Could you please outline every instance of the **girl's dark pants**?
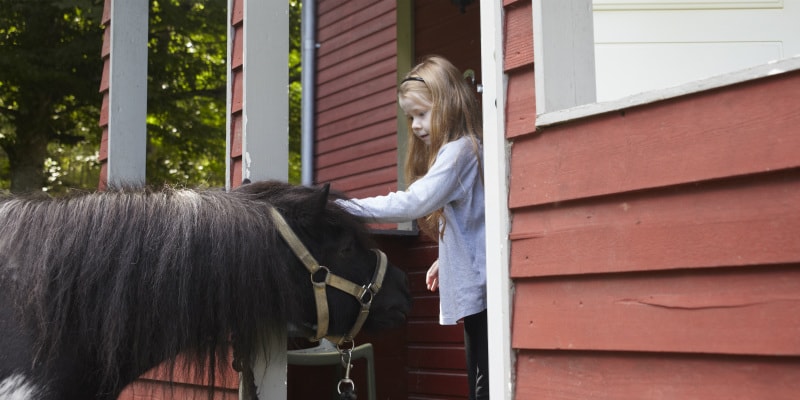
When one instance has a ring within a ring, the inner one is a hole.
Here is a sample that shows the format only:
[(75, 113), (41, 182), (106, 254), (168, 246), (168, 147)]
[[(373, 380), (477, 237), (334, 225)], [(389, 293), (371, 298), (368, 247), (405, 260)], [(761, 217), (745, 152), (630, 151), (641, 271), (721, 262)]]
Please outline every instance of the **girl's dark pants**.
[(488, 344), (487, 311), (482, 311), (464, 318), (464, 339), (466, 355), (467, 369), (467, 374), (469, 389), (469, 400), (489, 400)]

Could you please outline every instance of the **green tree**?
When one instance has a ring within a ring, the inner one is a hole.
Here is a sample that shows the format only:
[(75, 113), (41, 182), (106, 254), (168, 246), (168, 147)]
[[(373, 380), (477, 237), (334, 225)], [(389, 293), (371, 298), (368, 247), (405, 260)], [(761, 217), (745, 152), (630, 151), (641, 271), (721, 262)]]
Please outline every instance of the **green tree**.
[[(0, 0), (0, 153), (0, 188), (9, 188), (14, 192), (45, 190), (60, 192), (69, 187), (96, 188), (100, 169), (96, 158), (101, 134), (98, 123), (101, 98), (98, 92), (102, 69), (100, 54), (102, 35), (100, 23), (103, 0)], [(147, 165), (146, 178), (149, 184), (168, 184), (219, 186), (224, 184), (225, 156), (225, 97), (227, 25), (227, 0), (152, 0), (151, 4), (148, 66)], [(290, 181), (299, 183), (300, 67), (300, 1), (290, 0)]]
[(148, 110), (147, 125), (148, 137), (146, 175), (148, 183), (158, 185), (164, 183), (193, 185), (222, 186), (225, 180), (226, 63), (227, 23), (227, 0), (190, 1), (156, 0), (151, 2), (148, 65)]
[(301, 101), (302, 96), (301, 77), (302, 66), (301, 63), (301, 25), (302, 3), (296, 0), (289, 0), (289, 30), (290, 46), (288, 66), (289, 68), (289, 182), (297, 184), (301, 181)]
[(75, 146), (97, 131), (97, 117), (101, 99), (98, 93), (102, 65), (99, 61), (99, 51), (103, 38), (98, 32), (103, 2), (99, 0), (50, 1), (36, 0), (21, 1), (0, 0), (0, 146), (5, 160), (0, 163), (0, 181), (15, 192), (37, 191), (47, 186), (44, 161), (51, 157), (52, 146)]

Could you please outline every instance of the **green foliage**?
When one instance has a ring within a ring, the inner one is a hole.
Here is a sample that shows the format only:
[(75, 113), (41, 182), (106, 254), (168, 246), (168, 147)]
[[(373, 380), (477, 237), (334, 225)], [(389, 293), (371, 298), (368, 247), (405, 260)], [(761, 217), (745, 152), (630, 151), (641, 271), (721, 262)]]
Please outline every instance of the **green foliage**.
[[(98, 152), (102, 133), (98, 125), (101, 97), (98, 93), (102, 69), (100, 54), (103, 32), (100, 23), (103, 0), (0, 0), (0, 189), (9, 188), (13, 191), (46, 190), (57, 193), (72, 187), (91, 189), (97, 187), (99, 176)], [(149, 184), (158, 185), (164, 183), (191, 186), (223, 186), (225, 179), (226, 86), (227, 0), (151, 0), (148, 68), (147, 163), (146, 178)], [(299, 182), (300, 120), (300, 2), (290, 0), (289, 100), (290, 104), (290, 182)]]
[(68, 147), (89, 140), (99, 146), (97, 123), (101, 98), (98, 93), (102, 64), (98, 59), (103, 36), (98, 34), (103, 0), (66, 0), (58, 1), (30, 0), (26, 1), (0, 0), (0, 149), (0, 188), (9, 188), (13, 191), (31, 191), (49, 187), (44, 172), (44, 161), (53, 149)]
[(151, 5), (148, 64), (148, 138), (146, 178), (149, 184), (167, 183), (189, 185), (224, 186), (225, 178), (226, 64), (227, 0), (194, 1), (156, 0)]
[(302, 7), (300, 2), (295, 0), (289, 0), (289, 26), (290, 50), (288, 59), (289, 75), (289, 182), (297, 184), (301, 182), (301, 99), (302, 95), (301, 78), (301, 13)]

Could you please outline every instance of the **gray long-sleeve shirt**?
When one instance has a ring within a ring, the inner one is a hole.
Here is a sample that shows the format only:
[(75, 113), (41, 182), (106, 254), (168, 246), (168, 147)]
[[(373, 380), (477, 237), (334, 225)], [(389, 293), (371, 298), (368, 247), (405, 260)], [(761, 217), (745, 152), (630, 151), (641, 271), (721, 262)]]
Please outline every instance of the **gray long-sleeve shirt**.
[(341, 202), (351, 213), (378, 222), (406, 222), (425, 216), (438, 209), (443, 207), (446, 223), (444, 235), (439, 244), (440, 325), (452, 325), (462, 318), (486, 310), (486, 274), (484, 188), (479, 169), (481, 165), (475, 155), (470, 138), (464, 137), (442, 146), (433, 165), (425, 176), (415, 182), (405, 191), (399, 191), (380, 196)]

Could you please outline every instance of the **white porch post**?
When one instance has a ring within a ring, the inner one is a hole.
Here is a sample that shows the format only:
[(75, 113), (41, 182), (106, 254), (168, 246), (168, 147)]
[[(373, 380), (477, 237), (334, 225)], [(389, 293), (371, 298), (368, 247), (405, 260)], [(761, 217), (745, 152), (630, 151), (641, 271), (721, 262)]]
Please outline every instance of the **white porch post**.
[[(287, 181), (288, 177), (289, 106), (288, 99), (289, 4), (285, 1), (243, 0), (229, 0), (228, 22), (236, 1), (242, 8), (243, 15), (242, 58), (242, 79), (241, 144), (242, 148), (241, 177), (253, 181), (272, 179)], [(269, 349), (269, 360), (261, 351), (253, 354), (253, 371), (259, 399), (286, 400), (286, 334), (272, 339), (273, 347)], [(228, 82), (228, 130), (231, 126), (231, 87), (233, 83), (229, 69)], [(229, 61), (234, 31), (229, 31)], [(233, 168), (230, 157), (226, 154), (227, 170)]]
[(111, 0), (110, 49), (108, 116), (108, 135), (107, 182), (109, 186), (127, 185), (145, 185), (147, 82), (147, 52), (149, 0)]
[(288, 146), (289, 138), (288, 115), (289, 111), (288, 98), (289, 8), (287, 1), (244, 0), (243, 83), (243, 119), (242, 148), (243, 166), (242, 177), (252, 181), (270, 179), (288, 180)]
[(503, 42), (503, 3), (491, 0), (481, 0), (480, 6), (481, 42), (481, 59), (483, 75), (483, 114), (485, 186), (486, 230), (486, 261), (493, 271), (487, 274), (488, 330), (488, 340), (492, 348), (489, 355), (490, 383), (490, 398), (497, 400), (509, 400), (513, 398), (513, 383), (512, 376), (513, 356), (511, 350), (511, 281), (509, 277), (509, 248), (508, 165), (509, 153), (505, 136), (505, 84)]

